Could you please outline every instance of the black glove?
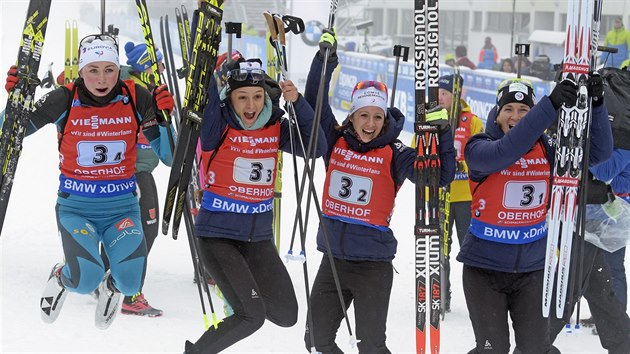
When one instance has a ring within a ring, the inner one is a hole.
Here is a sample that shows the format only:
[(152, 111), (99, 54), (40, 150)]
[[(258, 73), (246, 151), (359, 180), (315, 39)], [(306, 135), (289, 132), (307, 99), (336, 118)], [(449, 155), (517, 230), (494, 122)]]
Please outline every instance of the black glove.
[(600, 106), (603, 102), (604, 90), (604, 86), (603, 79), (599, 73), (592, 73), (587, 82), (587, 86), (589, 97), (593, 98), (592, 99), (592, 105), (596, 107), (596, 106)]
[(577, 87), (572, 81), (564, 79), (561, 83), (557, 84), (549, 96), (549, 98), (555, 110), (557, 110), (561, 107), (563, 103), (568, 106), (575, 106), (577, 99)]
[(334, 31), (328, 29), (324, 29), (319, 42), (319, 53), (323, 59), (327, 48), (329, 51), (330, 58), (336, 54), (337, 46), (337, 40)]

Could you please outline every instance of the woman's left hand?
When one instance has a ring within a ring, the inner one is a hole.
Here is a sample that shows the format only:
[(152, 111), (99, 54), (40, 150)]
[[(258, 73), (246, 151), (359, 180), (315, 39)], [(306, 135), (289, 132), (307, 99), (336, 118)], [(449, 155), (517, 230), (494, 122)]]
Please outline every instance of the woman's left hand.
[(280, 85), (282, 89), (284, 100), (287, 102), (294, 102), (298, 100), (299, 94), (297, 88), (290, 79), (285, 81), (280, 81)]

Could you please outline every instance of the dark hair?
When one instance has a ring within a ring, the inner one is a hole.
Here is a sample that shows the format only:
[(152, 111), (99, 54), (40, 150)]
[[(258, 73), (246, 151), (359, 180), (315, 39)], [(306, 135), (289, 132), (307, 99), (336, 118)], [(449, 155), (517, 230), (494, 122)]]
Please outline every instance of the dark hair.
[(500, 71), (503, 71), (503, 67), (505, 63), (509, 63), (512, 69), (512, 74), (516, 70), (514, 62), (510, 58), (506, 58), (502, 60), (501, 65)]
[(460, 45), (456, 47), (455, 50), (456, 57), (462, 57), (467, 56), (467, 50), (465, 46), (464, 45)]

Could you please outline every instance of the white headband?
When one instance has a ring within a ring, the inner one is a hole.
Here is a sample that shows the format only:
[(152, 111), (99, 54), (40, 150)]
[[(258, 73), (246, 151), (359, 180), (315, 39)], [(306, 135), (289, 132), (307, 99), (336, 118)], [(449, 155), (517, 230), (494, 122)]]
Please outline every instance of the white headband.
[(120, 68), (118, 52), (114, 44), (98, 39), (97, 39), (85, 45), (81, 46), (78, 68), (80, 70), (90, 63), (102, 61), (114, 63), (119, 68)]

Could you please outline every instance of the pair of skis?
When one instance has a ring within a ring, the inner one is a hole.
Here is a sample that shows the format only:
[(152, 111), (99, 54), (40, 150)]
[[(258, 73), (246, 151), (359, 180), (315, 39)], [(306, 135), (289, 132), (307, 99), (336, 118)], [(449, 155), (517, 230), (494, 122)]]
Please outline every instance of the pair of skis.
[(74, 81), (78, 76), (78, 25), (76, 19), (71, 22), (68, 19), (65, 23), (65, 48), (64, 71), (64, 85)]
[(207, 94), (210, 81), (214, 79), (213, 74), (221, 38), (221, 21), (223, 13), (223, 0), (204, 0), (201, 4), (199, 11), (199, 19), (192, 42), (187, 74), (182, 116), (170, 174), (163, 216), (162, 233), (167, 234), (173, 217), (172, 233), (173, 238), (177, 238), (180, 224), (187, 197), (192, 174), (192, 168), (195, 161), (195, 153), (203, 116), (203, 110), (208, 100)]
[(0, 234), (3, 226), (7, 210), (9, 199), (26, 129), (35, 101), (35, 91), (40, 82), (37, 76), (43, 48), (51, 3), (51, 0), (30, 0), (27, 15), (22, 35), (16, 64), (19, 81), (9, 93), (6, 106), (0, 141), (0, 166), (2, 174), (0, 180)]
[[(440, 176), (439, 141), (439, 127), (426, 124), (426, 111), (438, 106), (439, 80), (439, 28), (438, 0), (414, 0), (414, 23), (415, 111), (416, 159), (414, 166), (416, 178), (415, 241), (416, 345), (416, 353), (440, 353), (440, 314), (441, 308), (440, 249), (441, 227), (439, 211)], [(428, 313), (429, 317), (430, 332), (428, 349), (427, 344), (426, 321)]]
[(568, 0), (567, 33), (562, 79), (570, 80), (578, 86), (578, 101), (570, 107), (563, 104), (559, 111), (558, 126), (558, 139), (554, 160), (553, 181), (550, 204), (547, 243), (544, 272), (542, 301), (543, 305), (542, 312), (544, 317), (548, 317), (550, 313), (556, 267), (558, 275), (557, 279), (555, 311), (557, 317), (562, 319), (570, 280), (570, 269), (575, 227), (579, 207), (583, 215), (585, 202), (584, 198), (577, 198), (580, 180), (585, 169), (583, 164), (588, 157), (584, 150), (588, 142), (588, 133), (590, 122), (590, 100), (587, 89), (587, 81), (595, 63), (594, 58), (597, 48), (602, 6), (602, 0)]

